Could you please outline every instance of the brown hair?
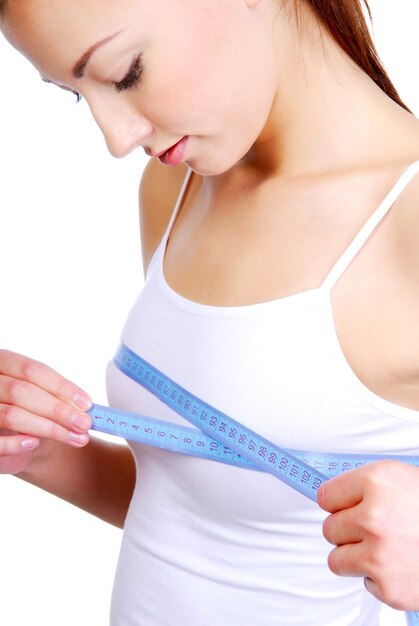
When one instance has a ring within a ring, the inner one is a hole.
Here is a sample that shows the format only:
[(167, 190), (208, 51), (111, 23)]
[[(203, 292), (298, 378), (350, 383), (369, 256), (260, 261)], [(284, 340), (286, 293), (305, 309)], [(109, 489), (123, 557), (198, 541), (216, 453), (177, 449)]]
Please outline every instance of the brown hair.
[[(393, 101), (410, 113), (413, 113), (402, 100), (387, 73), (381, 61), (369, 31), (362, 9), (361, 0), (293, 0), (298, 23), (300, 19), (299, 9), (302, 3), (309, 7), (319, 22), (324, 26), (339, 45)], [(0, 14), (4, 13), (8, 0), (0, 0)], [(371, 22), (373, 22), (371, 11), (367, 0), (363, 0)], [(290, 0), (284, 0), (285, 4)]]
[[(395, 87), (389, 77), (378, 54), (367, 25), (360, 0), (293, 0), (296, 15), (297, 23), (301, 23), (301, 16), (300, 9), (302, 4), (306, 5), (339, 45), (372, 80), (394, 101), (410, 113), (413, 113), (401, 99)], [(371, 11), (367, 0), (363, 0), (372, 24), (373, 22)], [(286, 4), (290, 0), (285, 0)]]

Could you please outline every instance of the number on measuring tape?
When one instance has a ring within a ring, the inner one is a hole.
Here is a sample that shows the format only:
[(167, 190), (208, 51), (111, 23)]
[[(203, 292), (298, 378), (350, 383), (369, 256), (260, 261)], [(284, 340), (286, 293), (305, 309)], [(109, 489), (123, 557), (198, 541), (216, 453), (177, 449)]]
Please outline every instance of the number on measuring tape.
[[(148, 363), (125, 346), (121, 344), (114, 358), (115, 365), (126, 375), (147, 389), (168, 406), (198, 428), (191, 428), (112, 408), (95, 405), (90, 409), (93, 429), (172, 451), (231, 464), (244, 468), (268, 472), (312, 500), (317, 502), (317, 492), (322, 483), (329, 478), (376, 460), (395, 459), (419, 467), (419, 458), (410, 456), (329, 454), (283, 449), (265, 439), (238, 422), (199, 399)], [(411, 626), (419, 626), (419, 612), (406, 612), (407, 623)]]

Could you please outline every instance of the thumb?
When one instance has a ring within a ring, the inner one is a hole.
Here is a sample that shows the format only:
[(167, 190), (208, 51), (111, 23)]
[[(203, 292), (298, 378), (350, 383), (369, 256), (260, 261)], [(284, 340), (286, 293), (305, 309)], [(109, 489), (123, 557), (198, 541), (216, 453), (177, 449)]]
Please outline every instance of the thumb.
[(368, 592), (372, 594), (373, 596), (379, 600), (381, 600), (378, 590), (377, 584), (370, 578), (365, 576), (364, 581), (364, 585)]

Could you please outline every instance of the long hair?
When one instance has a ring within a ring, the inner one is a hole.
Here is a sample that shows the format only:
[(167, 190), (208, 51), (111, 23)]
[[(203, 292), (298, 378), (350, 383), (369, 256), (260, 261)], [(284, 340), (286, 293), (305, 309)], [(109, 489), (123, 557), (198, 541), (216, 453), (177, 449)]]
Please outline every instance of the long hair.
[[(401, 99), (394, 85), (388, 75), (378, 54), (367, 25), (360, 0), (293, 0), (298, 25), (301, 20), (300, 10), (302, 5), (306, 5), (339, 45), (366, 74), (394, 101), (410, 113), (413, 113)], [(372, 24), (373, 20), (370, 8), (367, 0), (363, 0), (365, 6)]]

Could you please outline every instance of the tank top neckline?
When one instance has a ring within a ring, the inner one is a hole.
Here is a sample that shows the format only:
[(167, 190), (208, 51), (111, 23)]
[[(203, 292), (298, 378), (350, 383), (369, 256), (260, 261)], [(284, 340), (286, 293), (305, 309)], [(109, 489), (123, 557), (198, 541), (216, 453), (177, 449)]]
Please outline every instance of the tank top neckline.
[(229, 319), (239, 317), (249, 319), (251, 323), (261, 321), (255, 315), (269, 316), (269, 323), (278, 316), (278, 323), (282, 323), (295, 313), (300, 314), (303, 309), (310, 318), (310, 323), (314, 323), (324, 350), (329, 356), (339, 376), (358, 398), (362, 400), (366, 405), (387, 415), (415, 423), (419, 423), (419, 410), (403, 406), (383, 398), (370, 389), (355, 373), (342, 349), (336, 328), (332, 300), (332, 289), (356, 255), (361, 250), (371, 234), (393, 205), (399, 194), (419, 169), (419, 160), (413, 163), (404, 171), (378, 208), (376, 209), (332, 268), (320, 286), (264, 302), (238, 306), (219, 306), (202, 304), (184, 297), (171, 288), (165, 279), (163, 268), (164, 255), (169, 234), (192, 170), (188, 172), (166, 231), (150, 262), (145, 282), (152, 281), (158, 289), (162, 297), (179, 311), (197, 318)]
[(193, 170), (189, 167), (185, 177), (176, 204), (165, 232), (150, 262), (146, 279), (155, 272), (158, 284), (165, 297), (179, 308), (196, 315), (219, 317), (229, 317), (244, 316), (262, 313), (274, 312), (280, 307), (307, 300), (322, 298), (328, 303), (333, 317), (333, 312), (331, 306), (331, 291), (352, 261), (368, 240), (372, 233), (391, 208), (401, 192), (419, 170), (419, 159), (409, 165), (402, 173), (378, 207), (367, 220), (349, 245), (344, 251), (328, 273), (320, 286), (301, 291), (270, 300), (242, 305), (224, 306), (204, 304), (187, 298), (175, 291), (167, 282), (164, 273), (164, 259), (167, 247), (168, 238)]

